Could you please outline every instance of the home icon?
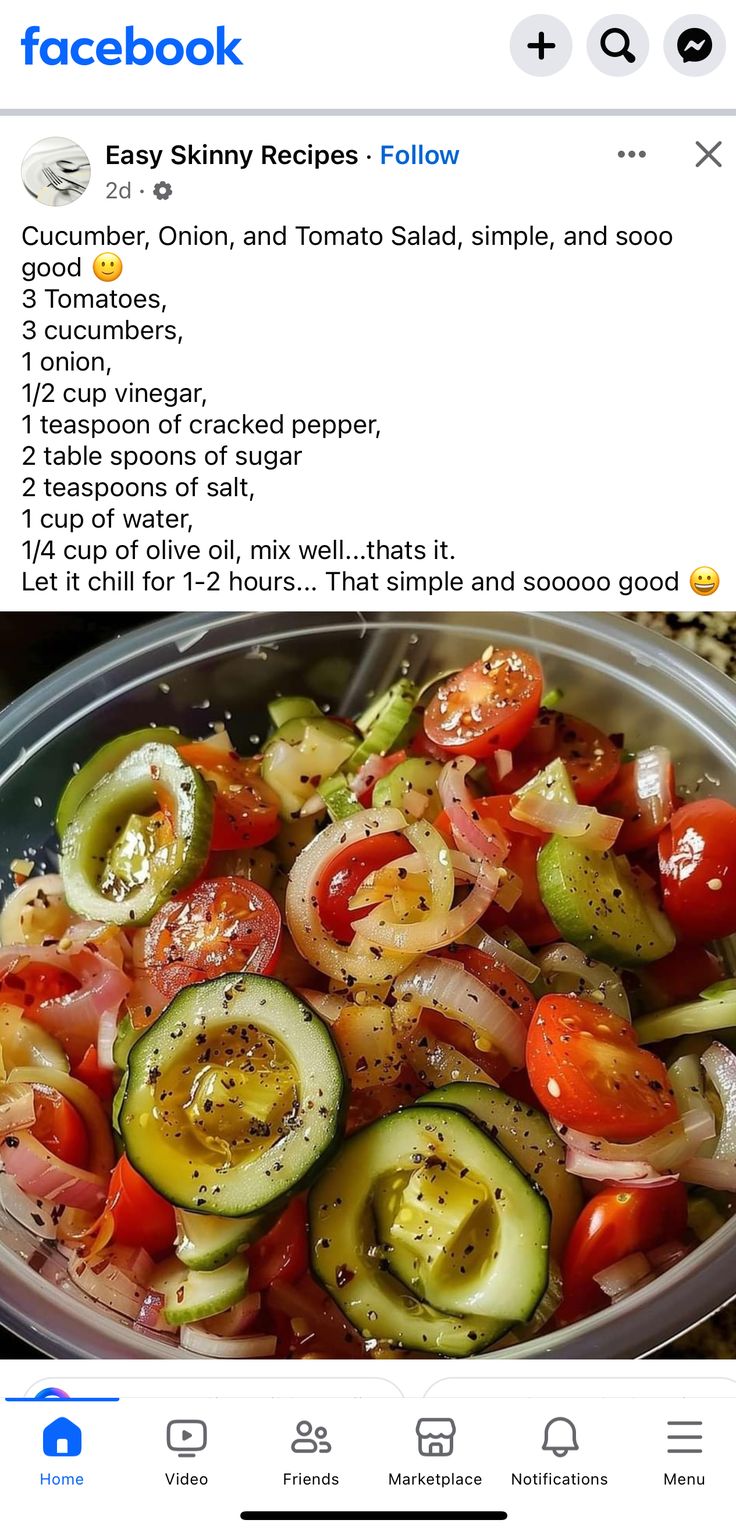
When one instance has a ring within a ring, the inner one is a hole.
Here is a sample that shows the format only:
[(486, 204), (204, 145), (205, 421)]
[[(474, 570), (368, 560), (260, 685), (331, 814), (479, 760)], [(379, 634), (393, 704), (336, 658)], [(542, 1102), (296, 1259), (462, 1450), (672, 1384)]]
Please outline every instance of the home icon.
[(81, 1454), (82, 1446), (82, 1434), (80, 1428), (69, 1419), (65, 1417), (59, 1417), (45, 1427), (43, 1434), (43, 1452), (46, 1457), (75, 1457)]
[(452, 1419), (437, 1419), (423, 1418), (418, 1421), (416, 1427), (419, 1452), (423, 1457), (447, 1457), (452, 1455), (454, 1447), (455, 1423)]

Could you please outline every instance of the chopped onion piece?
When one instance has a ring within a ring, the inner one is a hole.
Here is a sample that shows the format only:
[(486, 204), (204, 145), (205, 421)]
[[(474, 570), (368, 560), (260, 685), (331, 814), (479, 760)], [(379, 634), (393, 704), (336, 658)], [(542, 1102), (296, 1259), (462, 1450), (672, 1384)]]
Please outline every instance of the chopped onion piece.
[(602, 851), (610, 849), (615, 842), (623, 823), (621, 818), (605, 815), (593, 807), (565, 802), (557, 798), (547, 798), (542, 790), (534, 790), (523, 794), (511, 808), (512, 818), (541, 831), (574, 839), (577, 845), (589, 850)]
[(455, 842), (459, 850), (475, 855), (479, 853), (494, 867), (501, 865), (508, 854), (510, 844), (508, 838), (495, 820), (481, 817), (465, 781), (468, 773), (475, 768), (476, 764), (472, 757), (460, 755), (444, 766), (440, 774), (437, 785), (442, 804), (449, 817)]
[(3, 945), (18, 944), (38, 944), (51, 940), (56, 941), (64, 935), (73, 916), (66, 903), (62, 878), (57, 874), (48, 874), (28, 879), (8, 896), (0, 913), (0, 941)]
[(370, 944), (404, 953), (425, 953), (456, 940), (477, 923), (495, 897), (499, 875), (498, 870), (485, 861), (479, 861), (476, 886), (461, 904), (452, 909), (446, 904), (448, 888), (451, 902), (454, 878), (450, 856), (442, 839), (432, 826), (424, 821), (405, 827), (404, 833), (414, 846), (425, 852), (428, 876), (434, 908), (426, 918), (412, 923), (399, 923), (389, 920), (385, 912), (385, 904), (354, 923), (356, 935)]
[(342, 945), (326, 932), (320, 919), (316, 891), (320, 877), (336, 854), (352, 844), (360, 844), (374, 836), (389, 832), (407, 832), (405, 817), (398, 809), (363, 810), (342, 821), (326, 826), (298, 856), (291, 871), (286, 897), (286, 912), (289, 929), (299, 951), (316, 969), (344, 983), (348, 977), (363, 983), (379, 983), (393, 979), (399, 964), (392, 964), (390, 955), (373, 953), (367, 944), (364, 948)]
[(496, 939), (488, 933), (484, 933), (477, 945), (479, 950), (486, 953), (495, 958), (527, 983), (534, 984), (540, 973), (540, 967), (533, 963)]
[(91, 1298), (133, 1321), (138, 1319), (145, 1299), (147, 1278), (153, 1270), (153, 1262), (143, 1249), (109, 1248), (99, 1259), (92, 1263), (81, 1257), (75, 1257), (70, 1260), (68, 1272), (72, 1282)]
[(300, 988), (299, 993), (312, 1011), (324, 1021), (329, 1024), (336, 1023), (345, 1004), (344, 999), (339, 996), (321, 992), (308, 988)]
[(628, 1292), (653, 1270), (647, 1257), (641, 1252), (636, 1252), (593, 1275), (595, 1281), (608, 1298), (613, 1299)]
[(653, 824), (665, 825), (671, 817), (673, 809), (671, 786), (671, 754), (665, 747), (654, 746), (636, 753), (634, 775), (636, 793), (639, 804), (647, 804), (647, 813), (651, 818)]
[(428, 796), (416, 789), (406, 789), (403, 796), (402, 807), (405, 814), (416, 820), (421, 819), (425, 813), (429, 802)]
[(513, 770), (513, 756), (510, 750), (501, 749), (494, 752), (494, 765), (497, 778), (501, 781)]
[(680, 1120), (637, 1142), (623, 1144), (583, 1134), (568, 1127), (555, 1119), (551, 1120), (553, 1128), (569, 1149), (611, 1163), (626, 1163), (639, 1162), (658, 1173), (674, 1171), (714, 1134), (714, 1117), (711, 1109), (706, 1104), (692, 1109)]
[(43, 1239), (56, 1240), (58, 1233), (58, 1227), (63, 1206), (38, 1198), (31, 1197), (22, 1191), (13, 1178), (3, 1171), (0, 1175), (0, 1202), (5, 1212), (36, 1237)]
[(16, 1180), (20, 1188), (30, 1196), (69, 1206), (74, 1209), (96, 1212), (104, 1201), (107, 1190), (106, 1179), (91, 1172), (79, 1169), (61, 1160), (25, 1130), (19, 1130), (0, 1142), (0, 1153), (6, 1172)]
[(277, 1337), (273, 1335), (253, 1335), (225, 1338), (214, 1335), (206, 1330), (202, 1324), (194, 1323), (182, 1327), (180, 1335), (181, 1346), (187, 1351), (211, 1358), (230, 1359), (249, 1359), (273, 1357), (277, 1347)]
[(658, 1174), (648, 1163), (634, 1160), (630, 1161), (609, 1160), (569, 1147), (566, 1154), (565, 1167), (570, 1174), (589, 1180), (653, 1186), (665, 1186), (677, 1181), (677, 1175)]
[(716, 1041), (703, 1054), (701, 1064), (721, 1100), (722, 1120), (714, 1157), (719, 1158), (736, 1158), (736, 1055), (722, 1043)]
[(405, 1002), (417, 997), (422, 1005), (459, 1021), (470, 1030), (475, 1040), (488, 1039), (516, 1069), (524, 1063), (526, 1030), (517, 1013), (474, 975), (469, 975), (458, 962), (424, 957), (398, 975), (395, 982), (397, 1000)]
[(0, 1088), (0, 1137), (16, 1131), (26, 1129), (33, 1125), (36, 1117), (33, 1088), (30, 1084), (15, 1082), (8, 1082)]
[(441, 1040), (423, 1025), (401, 1038), (401, 1046), (406, 1059), (423, 1085), (436, 1088), (460, 1082), (470, 1082), (496, 1086), (494, 1078), (452, 1046)]
[(540, 966), (545, 979), (550, 982), (557, 976), (579, 980), (581, 985), (569, 989), (597, 1001), (628, 1021), (632, 1019), (627, 994), (620, 976), (609, 965), (589, 957), (573, 944), (560, 941), (543, 949), (539, 955)]

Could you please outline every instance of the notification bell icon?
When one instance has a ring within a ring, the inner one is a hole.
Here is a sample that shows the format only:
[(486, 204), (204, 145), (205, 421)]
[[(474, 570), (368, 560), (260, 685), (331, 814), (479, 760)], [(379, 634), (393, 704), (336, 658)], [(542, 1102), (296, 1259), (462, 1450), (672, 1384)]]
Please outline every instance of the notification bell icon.
[(563, 1457), (569, 1452), (578, 1450), (579, 1446), (577, 1441), (575, 1424), (567, 1417), (556, 1417), (547, 1423), (544, 1432), (543, 1450), (552, 1452), (558, 1457)]

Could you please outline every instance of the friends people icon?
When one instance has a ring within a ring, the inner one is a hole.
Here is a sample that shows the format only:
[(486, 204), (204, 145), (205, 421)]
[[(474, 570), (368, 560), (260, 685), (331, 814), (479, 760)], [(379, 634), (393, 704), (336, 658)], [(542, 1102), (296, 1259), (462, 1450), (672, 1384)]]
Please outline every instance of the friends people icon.
[(303, 1420), (298, 1423), (296, 1429), (297, 1436), (290, 1446), (293, 1453), (331, 1452), (331, 1445), (327, 1439), (326, 1427), (318, 1426), (313, 1430), (310, 1421)]

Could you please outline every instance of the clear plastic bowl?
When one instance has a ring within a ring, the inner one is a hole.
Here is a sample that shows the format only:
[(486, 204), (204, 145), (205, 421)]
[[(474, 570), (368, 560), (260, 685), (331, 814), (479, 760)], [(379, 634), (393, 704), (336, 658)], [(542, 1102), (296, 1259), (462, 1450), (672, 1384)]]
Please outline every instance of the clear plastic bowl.
[[(275, 692), (314, 694), (341, 713), (351, 713), (404, 667), (420, 680), (474, 658), (489, 641), (522, 643), (542, 657), (549, 685), (564, 688), (566, 708), (625, 734), (630, 747), (664, 741), (678, 760), (678, 781), (701, 793), (720, 791), (736, 801), (736, 686), (689, 652), (624, 619), (600, 614), (371, 615), (329, 614), (180, 615), (135, 631), (68, 666), (20, 698), (0, 716), (0, 872), (7, 878), (9, 862), (23, 851), (53, 846), (51, 820), (58, 795), (73, 768), (107, 739), (145, 723), (176, 724), (189, 734), (203, 734), (211, 721), (226, 720), (237, 745), (245, 751), (266, 728), (265, 704)], [(53, 1357), (156, 1358), (178, 1356), (175, 1344), (140, 1331), (85, 1297), (65, 1278), (65, 1262), (46, 1244), (0, 1214), (0, 1321)], [(660, 1279), (608, 1311), (555, 1334), (507, 1351), (503, 1357), (622, 1358), (641, 1356), (688, 1329), (728, 1301), (736, 1290), (736, 1224), (734, 1220)]]

